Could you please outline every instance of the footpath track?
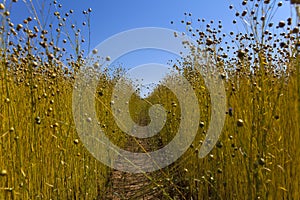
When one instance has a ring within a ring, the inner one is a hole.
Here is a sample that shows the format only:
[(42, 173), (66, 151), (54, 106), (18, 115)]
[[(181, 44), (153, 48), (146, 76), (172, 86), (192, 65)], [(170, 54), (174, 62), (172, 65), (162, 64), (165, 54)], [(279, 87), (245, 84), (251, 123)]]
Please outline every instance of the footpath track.
[[(115, 200), (130, 200), (128, 199), (137, 200), (158, 200), (162, 199), (162, 192), (155, 182), (157, 180), (162, 176), (162, 172), (158, 171), (146, 173), (139, 173), (137, 174), (124, 172), (116, 170), (113, 170), (111, 174), (111, 179), (110, 177), (109, 186), (106, 192), (106, 196), (100, 199)], [(150, 141), (146, 139), (138, 140), (132, 140), (132, 139), (127, 142), (124, 149), (131, 152), (137, 152), (152, 151), (153, 146), (151, 146)], [(141, 159), (136, 162), (142, 165), (148, 161), (146, 161)], [(116, 162), (115, 165), (122, 165), (125, 163), (120, 163)], [(134, 131), (142, 131), (138, 129)]]

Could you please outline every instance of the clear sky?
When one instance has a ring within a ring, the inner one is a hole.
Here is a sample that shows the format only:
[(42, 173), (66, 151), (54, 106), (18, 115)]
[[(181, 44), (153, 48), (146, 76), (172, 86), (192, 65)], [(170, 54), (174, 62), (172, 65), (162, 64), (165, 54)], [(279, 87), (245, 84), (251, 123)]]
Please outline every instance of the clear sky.
[[(98, 0), (57, 0), (56, 8), (52, 9), (50, 13), (53, 17), (53, 11), (58, 11), (62, 13), (69, 12), (70, 8), (75, 11), (70, 18), (72, 22), (68, 22), (69, 24), (76, 22), (80, 28), (87, 41), (88, 33), (87, 26), (83, 27), (82, 22), (87, 21), (81, 11), (91, 8), (92, 12), (90, 13), (91, 25), (91, 38), (90, 42), (91, 50), (106, 39), (120, 32), (135, 28), (148, 27), (157, 27), (168, 28), (180, 31), (185, 31), (185, 25), (180, 22), (186, 19), (196, 22), (198, 18), (204, 19), (208, 22), (213, 19), (216, 23), (221, 19), (223, 26), (222, 32), (227, 34), (231, 31), (237, 31), (242, 29), (242, 26), (233, 25), (232, 20), (234, 19), (235, 11), (229, 9), (229, 5), (233, 4), (235, 8), (242, 10), (241, 0), (150, 0)], [(174, 58), (174, 56), (159, 52), (160, 53), (148, 51), (138, 52), (123, 57), (118, 60), (120, 64), (130, 68), (141, 64), (155, 62), (166, 64), (167, 61)], [(15, 23), (22, 22), (23, 19), (31, 15), (28, 10), (24, 2), (30, 0), (19, 0), (18, 3), (13, 4), (12, 11), (12, 17), (15, 21)], [(284, 5), (277, 13), (274, 20), (286, 20), (291, 14), (291, 9), (289, 1), (283, 0)], [(38, 9), (54, 1), (47, 0), (32, 0)], [(48, 15), (47, 9), (44, 9), (43, 14), (46, 19)], [(191, 17), (183, 15), (185, 13), (192, 13)], [(58, 4), (63, 4), (60, 9)], [(87, 45), (82, 47), (87, 49)], [(173, 24), (169, 23), (173, 20)]]
[[(238, 8), (242, 8), (240, 0), (154, 0), (109, 0), (105, 1), (101, 0), (57, 0), (57, 4), (56, 6), (58, 11), (67, 12), (71, 9), (73, 9), (75, 14), (71, 15), (72, 21), (76, 21), (80, 25), (85, 20), (82, 14), (82, 11), (92, 7), (91, 20), (91, 47), (94, 47), (101, 42), (114, 34), (134, 28), (145, 27), (161, 27), (174, 29), (183, 32), (186, 27), (179, 22), (185, 19), (184, 13), (192, 13), (191, 19), (195, 21), (199, 18), (204, 18), (208, 21), (213, 20), (216, 22), (222, 19), (223, 27), (223, 32), (227, 33), (232, 30), (237, 30), (236, 26), (232, 24), (235, 12), (227, 8), (232, 4)], [(13, 5), (12, 15), (16, 22), (14, 23), (20, 22), (29, 15), (27, 8), (23, 1), (30, 1), (28, 0), (19, 0), (19, 2)], [(282, 0), (285, 6), (279, 10), (275, 18), (284, 20), (290, 16), (290, 12), (289, 1)], [(45, 4), (49, 4), (53, 0), (32, 0), (38, 7), (42, 7)], [(62, 4), (62, 8), (58, 8), (58, 4)], [(45, 8), (44, 15), (48, 16)], [(174, 20), (174, 24), (169, 23)], [(82, 27), (80, 28), (84, 30), (86, 28)]]

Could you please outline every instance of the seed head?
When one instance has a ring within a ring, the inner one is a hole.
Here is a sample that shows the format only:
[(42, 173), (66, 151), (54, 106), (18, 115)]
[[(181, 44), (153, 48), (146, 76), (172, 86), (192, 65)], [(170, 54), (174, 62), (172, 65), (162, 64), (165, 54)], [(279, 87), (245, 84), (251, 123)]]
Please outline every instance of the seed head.
[(292, 30), (292, 33), (296, 34), (299, 33), (299, 29), (300, 28), (296, 27)]
[(6, 169), (2, 169), (0, 173), (1, 176), (6, 176), (8, 172), (7, 171)]
[(91, 122), (92, 120), (92, 118), (88, 117), (87, 120), (87, 122)]
[(0, 10), (6, 9), (5, 8), (5, 7), (3, 3), (0, 3)]
[(97, 69), (100, 67), (100, 63), (99, 62), (95, 62), (94, 64), (94, 68)]
[(218, 168), (217, 172), (220, 173), (222, 173), (223, 172), (221, 168)]
[(220, 141), (219, 142), (218, 141), (216, 145), (218, 148), (222, 148), (223, 147), (223, 143)]
[(11, 132), (14, 132), (15, 131), (14, 127), (12, 127), (8, 130)]
[(241, 50), (238, 50), (237, 55), (238, 58), (241, 59), (245, 56), (246, 52), (245, 54), (245, 51)]
[(208, 38), (206, 41), (206, 45), (210, 46), (211, 45), (214, 43), (212, 39)]
[(225, 79), (226, 78), (226, 74), (224, 73), (223, 73), (220, 75), (221, 79)]
[(261, 165), (261, 166), (265, 165), (265, 161), (264, 158), (260, 158), (258, 161), (259, 165)]
[(95, 54), (99, 53), (98, 52), (98, 50), (97, 49), (93, 49), (92, 53)]
[(285, 26), (285, 22), (284, 21), (280, 21), (278, 25), (281, 29), (282, 28)]
[(240, 127), (244, 126), (244, 121), (242, 119), (238, 119), (237, 124), (238, 127)]
[(5, 16), (9, 16), (10, 14), (10, 12), (9, 11), (5, 11), (4, 14)]
[(204, 122), (200, 122), (199, 126), (202, 128), (204, 127), (205, 123)]

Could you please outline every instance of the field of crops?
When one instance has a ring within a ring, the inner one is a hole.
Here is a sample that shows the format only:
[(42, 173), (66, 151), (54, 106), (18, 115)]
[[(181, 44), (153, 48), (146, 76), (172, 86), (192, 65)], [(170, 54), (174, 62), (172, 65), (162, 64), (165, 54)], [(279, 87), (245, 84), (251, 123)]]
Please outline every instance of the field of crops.
[[(237, 20), (246, 18), (251, 26), (247, 33), (232, 32), (224, 36), (221, 30), (221, 22), (208, 22), (200, 19), (196, 22), (207, 26), (201, 30), (190, 28), (197, 25), (187, 20), (182, 22), (187, 28), (187, 33), (197, 40), (201, 52), (206, 52), (205, 59), (200, 63), (193, 60), (200, 52), (192, 49), (190, 56), (172, 63), (172, 67), (190, 83), (197, 97), (201, 116), (196, 138), (187, 151), (174, 163), (156, 172), (142, 174), (143, 181), (147, 181), (145, 188), (132, 188), (131, 196), (112, 197), (112, 193), (116, 192), (114, 170), (101, 163), (86, 149), (76, 131), (72, 109), (72, 94), (78, 70), (84, 61), (84, 53), (78, 50), (71, 58), (65, 58), (65, 49), (56, 44), (57, 38), (63, 37), (57, 29), (53, 31), (51, 27), (43, 29), (36, 15), (25, 19), (22, 24), (15, 24), (10, 19), (9, 5), (16, 2), (0, 3), (1, 24), (0, 33), (0, 162), (0, 199), (141, 199), (149, 194), (153, 195), (153, 190), (157, 192), (156, 199), (300, 199), (300, 85), (299, 24), (296, 18), (292, 18), (272, 24), (272, 16), (281, 5), (280, 1), (240, 1), (246, 10), (237, 11)], [(125, 69), (114, 68), (112, 72), (103, 70), (95, 95), (98, 120), (106, 134), (113, 143), (123, 148), (131, 141), (147, 144), (147, 151), (154, 150), (168, 144), (175, 136), (179, 128), (181, 107), (177, 98), (167, 87), (159, 86), (146, 98), (142, 98), (137, 94), (132, 95), (129, 104), (130, 115), (135, 122), (144, 126), (150, 123), (148, 111), (153, 104), (160, 104), (165, 107), (167, 119), (165, 125), (159, 134), (151, 138), (136, 140), (122, 132), (116, 123), (110, 106), (114, 86)], [(206, 66), (212, 64), (214, 72), (219, 74), (225, 85), (227, 105), (226, 118), (222, 133), (215, 147), (205, 158), (199, 158), (198, 153), (210, 124), (211, 108), (210, 94), (198, 69)], [(61, 38), (61, 43), (70, 43), (69, 39), (73, 41), (75, 49), (83, 43), (75, 30), (67, 39)], [(58, 11), (54, 13), (62, 27), (67, 23), (63, 19)], [(266, 15), (262, 14), (265, 10), (269, 10)], [(143, 151), (138, 148), (136, 152)]]

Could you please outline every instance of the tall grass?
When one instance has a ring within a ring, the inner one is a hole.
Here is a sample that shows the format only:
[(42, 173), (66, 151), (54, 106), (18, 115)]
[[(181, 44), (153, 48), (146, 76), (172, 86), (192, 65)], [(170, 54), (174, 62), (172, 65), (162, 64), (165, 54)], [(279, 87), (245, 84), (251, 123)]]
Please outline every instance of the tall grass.
[[(198, 98), (201, 120), (195, 141), (181, 158), (171, 165), (161, 170), (160, 177), (155, 173), (148, 175), (154, 189), (159, 187), (162, 192), (162, 199), (300, 199), (299, 152), (300, 141), (299, 124), (300, 99), (299, 46), (299, 24), (286, 20), (283, 27), (273, 28), (270, 24), (280, 2), (258, 1), (242, 1), (242, 9), (237, 18), (245, 19), (249, 24), (244, 34), (229, 33), (230, 41), (222, 34), (220, 22), (214, 31), (212, 22), (205, 30), (195, 29), (198, 25), (186, 20), (187, 33), (198, 40), (199, 45), (188, 58), (178, 61), (175, 68), (191, 83)], [(86, 150), (76, 132), (72, 114), (72, 94), (76, 72), (84, 61), (80, 35), (73, 26), (70, 33), (63, 37), (54, 25), (47, 28), (38, 15), (25, 19), (23, 23), (15, 26), (10, 20), (9, 14), (12, 3), (6, 1), (0, 5), (1, 18), (0, 103), (0, 199), (105, 199), (106, 193), (111, 191), (111, 176), (112, 170), (98, 161)], [(210, 96), (197, 67), (204, 67), (208, 62), (214, 64), (216, 71), (220, 73), (226, 87), (228, 110), (222, 134), (216, 146), (206, 158), (199, 160), (198, 153), (210, 123)], [(163, 105), (167, 112), (167, 122), (161, 132), (149, 140), (155, 150), (169, 143), (177, 132), (180, 124), (180, 105), (175, 95), (164, 86), (158, 86), (149, 97), (142, 99), (136, 94), (131, 97), (129, 109), (132, 117), (135, 122), (145, 125), (149, 123), (148, 111), (151, 105), (158, 103)], [(116, 126), (110, 107), (112, 91), (120, 75), (118, 68), (115, 75), (104, 70), (96, 95), (98, 115), (102, 127), (113, 142), (123, 148), (129, 138)], [(56, 6), (55, 17), (61, 25), (60, 29), (69, 29)], [(64, 49), (64, 43), (70, 43), (74, 50), (74, 55), (68, 57)], [(207, 53), (207, 60), (194, 61), (203, 50)], [(69, 67), (63, 67), (64, 62), (68, 63)], [(27, 5), (34, 10), (34, 4)], [(242, 14), (243, 10), (247, 10), (247, 14)], [(199, 19), (199, 23), (207, 23)]]

